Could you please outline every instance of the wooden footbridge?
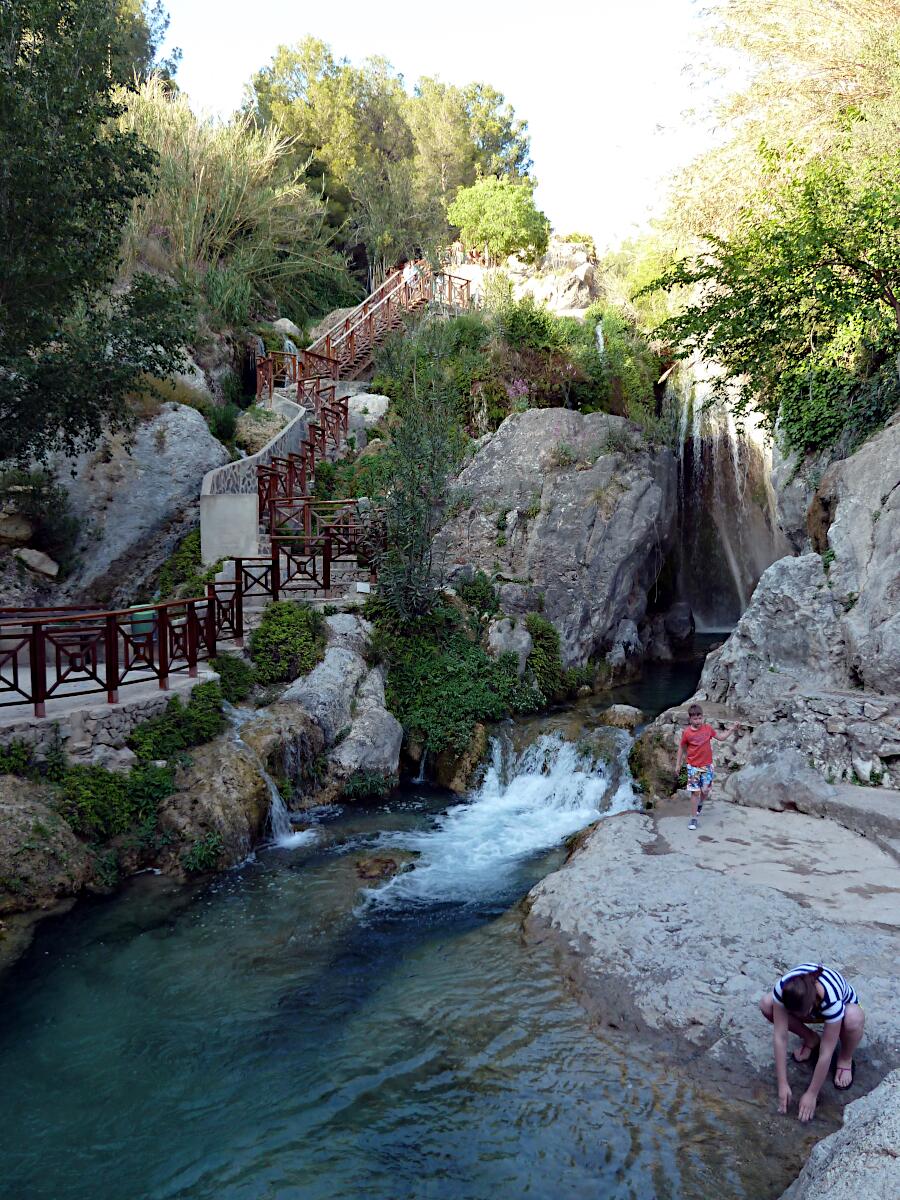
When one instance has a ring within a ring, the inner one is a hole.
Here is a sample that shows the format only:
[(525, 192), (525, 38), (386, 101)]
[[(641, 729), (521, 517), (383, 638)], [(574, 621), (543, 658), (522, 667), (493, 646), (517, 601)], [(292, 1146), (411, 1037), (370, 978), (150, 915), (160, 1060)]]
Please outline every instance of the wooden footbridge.
[(283, 597), (329, 597), (339, 581), (344, 587), (361, 572), (372, 583), (384, 541), (377, 510), (356, 499), (321, 501), (314, 496), (316, 464), (330, 454), (339, 455), (346, 442), (349, 424), (347, 397), (338, 397), (338, 381), (358, 378), (371, 363), (374, 350), (387, 333), (401, 325), (405, 314), (432, 302), (457, 311), (470, 306), (469, 281), (433, 271), (421, 262), (410, 272), (393, 274), (357, 308), (303, 351), (268, 353), (257, 362), (257, 397), (271, 402), (276, 388), (295, 390), (296, 403), (308, 413), (308, 432), (298, 451), (257, 466), (256, 488), (263, 555), (229, 558), (203, 595), (113, 611), (88, 607), (0, 608), (0, 710), (30, 705), (36, 717), (44, 717), (50, 700), (105, 694), (108, 703), (117, 703), (122, 688), (154, 681), (166, 690), (173, 675), (197, 676), (199, 663), (213, 658), (225, 647), (243, 647), (250, 610)]

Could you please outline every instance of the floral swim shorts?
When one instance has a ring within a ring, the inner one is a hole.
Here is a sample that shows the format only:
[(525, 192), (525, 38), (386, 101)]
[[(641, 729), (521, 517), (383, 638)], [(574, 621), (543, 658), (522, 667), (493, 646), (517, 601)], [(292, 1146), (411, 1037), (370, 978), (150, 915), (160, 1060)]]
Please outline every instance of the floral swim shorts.
[(700, 767), (695, 767), (687, 765), (687, 791), (693, 791), (708, 790), (712, 785), (714, 776), (714, 772), (712, 766)]

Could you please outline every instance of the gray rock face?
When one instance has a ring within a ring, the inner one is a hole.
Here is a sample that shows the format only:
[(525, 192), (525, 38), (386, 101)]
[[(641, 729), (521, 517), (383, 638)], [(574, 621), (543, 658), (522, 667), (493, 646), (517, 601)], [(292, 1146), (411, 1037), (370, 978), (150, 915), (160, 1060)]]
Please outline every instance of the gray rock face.
[(603, 291), (592, 248), (587, 244), (565, 242), (553, 238), (546, 252), (536, 264), (529, 264), (512, 255), (503, 269), (512, 280), (515, 299), (531, 296), (537, 303), (559, 314), (580, 313), (603, 295)]
[(68, 824), (51, 805), (49, 791), (13, 776), (0, 776), (0, 915), (35, 909), (46, 909), (77, 894), (93, 876), (93, 858), (87, 846), (77, 838)]
[(42, 552), (32, 548), (18, 548), (12, 551), (13, 556), (32, 572), (54, 580), (59, 572), (59, 565), (51, 558)]
[(810, 554), (797, 558), (784, 558), (773, 564), (762, 576), (749, 606), (726, 643), (708, 658), (698, 688), (708, 699), (733, 706), (752, 699), (756, 704), (783, 694), (788, 686), (806, 685), (821, 688), (849, 686), (839, 608), (830, 587), (819, 554)]
[[(680, 796), (659, 817), (629, 813), (601, 820), (565, 866), (533, 889), (528, 927), (533, 937), (555, 936), (575, 964), (586, 1004), (606, 1023), (663, 1036), (671, 1043), (687, 1042), (723, 1069), (735, 1069), (745, 1084), (749, 1067), (771, 1080), (774, 1101), (771, 1030), (757, 1011), (758, 1000), (783, 970), (802, 961), (823, 961), (843, 971), (855, 986), (867, 1015), (867, 1031), (857, 1059), (858, 1087), (872, 1086), (884, 1070), (900, 1063), (900, 1013), (893, 1001), (898, 921), (896, 895), (900, 872), (895, 860), (867, 839), (819, 817), (742, 808), (716, 801), (703, 813), (699, 833), (687, 829), (688, 802)], [(826, 1083), (820, 1101), (832, 1110), (845, 1099)]]
[[(226, 449), (214, 438), (200, 413), (186, 406), (169, 404), (153, 419), (138, 426), (130, 451), (120, 436), (110, 438), (98, 450), (58, 465), (58, 474), (68, 490), (72, 507), (81, 524), (80, 565), (66, 583), (66, 594), (74, 599), (111, 604), (127, 603), (135, 591), (161, 566), (175, 545), (197, 523), (199, 487), (204, 473), (228, 461)], [(76, 476), (69, 482), (70, 469)]]
[(900, 1070), (894, 1070), (872, 1092), (848, 1105), (844, 1112), (844, 1127), (815, 1145), (799, 1177), (783, 1195), (781, 1200), (896, 1200), (900, 1189)]
[(492, 621), (489, 626), (487, 636), (487, 647), (490, 654), (498, 658), (504, 653), (512, 653), (517, 656), (518, 672), (520, 679), (524, 674), (528, 658), (533, 647), (533, 640), (524, 624), (508, 617)]
[(619, 646), (623, 657), (642, 653), (636, 627), (646, 614), (648, 589), (655, 580), (671, 535), (675, 492), (675, 462), (669, 450), (650, 451), (637, 431), (625, 419), (604, 414), (582, 415), (567, 409), (532, 410), (510, 416), (458, 476), (452, 492), (469, 503), (441, 531), (435, 541), (436, 559), (451, 578), (470, 567), (492, 571), (499, 563), (501, 605), (509, 615), (540, 608), (559, 630), (564, 664), (572, 666)]
[(817, 516), (833, 513), (834, 517), (827, 529), (827, 543), (834, 556), (828, 578), (834, 597), (844, 611), (842, 621), (850, 669), (865, 688), (881, 692), (896, 692), (900, 678), (900, 420), (896, 416), (889, 425), (849, 458), (831, 466), (824, 476), (810, 511), (811, 532), (817, 537)]
[(321, 729), (329, 762), (329, 778), (325, 783), (324, 794), (340, 795), (342, 782), (357, 772), (374, 772), (393, 777), (397, 776), (403, 731), (399, 721), (385, 708), (384, 677), (380, 668), (369, 668), (363, 657), (372, 631), (370, 623), (354, 615), (345, 613), (327, 617), (330, 642), (323, 661), (307, 676), (291, 685), (284, 693), (281, 707), (298, 706)]

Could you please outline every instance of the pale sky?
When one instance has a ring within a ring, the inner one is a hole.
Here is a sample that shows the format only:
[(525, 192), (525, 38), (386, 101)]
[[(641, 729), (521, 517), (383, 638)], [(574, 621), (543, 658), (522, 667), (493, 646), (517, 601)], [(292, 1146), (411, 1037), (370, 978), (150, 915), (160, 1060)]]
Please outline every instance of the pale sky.
[(196, 110), (227, 117), (241, 102), (243, 87), (257, 69), (269, 62), (277, 44), (290, 44), (311, 33), (328, 43), (336, 57), (358, 62), (371, 55), (385, 55), (410, 86), (420, 75), (435, 75), (452, 84), (484, 80), (499, 89), (529, 126), (538, 202), (558, 232), (587, 231), (603, 246), (618, 243), (660, 207), (666, 172), (687, 161), (708, 141), (709, 134), (683, 118), (684, 111), (699, 101), (684, 68), (697, 57), (698, 0), (550, 0), (501, 4), (496, 0), (455, 0), (445, 5), (407, 0), (334, 0), (312, 4), (288, 0), (168, 0), (171, 22), (167, 44), (181, 46), (184, 55), (176, 78)]

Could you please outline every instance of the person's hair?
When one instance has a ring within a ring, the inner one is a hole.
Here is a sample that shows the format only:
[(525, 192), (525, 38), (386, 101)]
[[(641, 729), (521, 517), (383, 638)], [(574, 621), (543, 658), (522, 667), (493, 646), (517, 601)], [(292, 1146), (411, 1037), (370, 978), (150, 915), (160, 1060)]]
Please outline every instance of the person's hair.
[(702, 707), (698, 704), (692, 704), (688, 710), (688, 715), (689, 717), (695, 714), (698, 714), (702, 716), (703, 712)]
[(816, 983), (821, 973), (822, 967), (816, 970), (792, 977), (783, 984), (781, 989), (783, 1006), (790, 1012), (799, 1016), (804, 1016), (812, 1012), (816, 1005), (817, 1001)]

